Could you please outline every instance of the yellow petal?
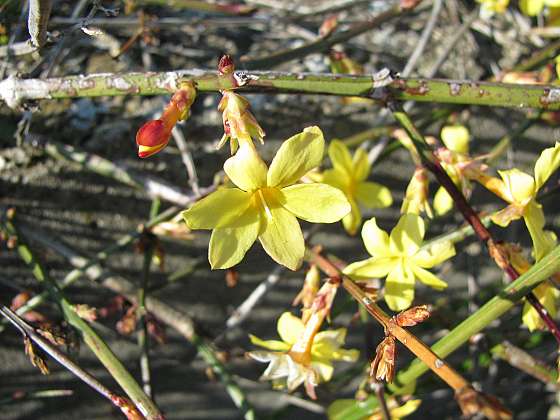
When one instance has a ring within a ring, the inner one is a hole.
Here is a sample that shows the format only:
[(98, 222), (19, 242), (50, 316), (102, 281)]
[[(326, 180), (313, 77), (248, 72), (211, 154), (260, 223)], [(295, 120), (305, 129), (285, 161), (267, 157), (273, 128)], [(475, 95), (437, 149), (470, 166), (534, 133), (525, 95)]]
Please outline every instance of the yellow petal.
[(281, 187), (294, 184), (303, 176), (312, 169), (320, 165), (323, 157), (324, 147), (324, 141), (323, 134), (319, 127), (313, 126), (305, 129), (300, 133), (283, 142), (272, 162), (267, 177), (267, 185)]
[(414, 275), (410, 269), (401, 263), (398, 263), (395, 267), (389, 274), (386, 280), (385, 289), (385, 300), (390, 309), (394, 311), (401, 311), (408, 308), (414, 300)]
[(371, 170), (371, 165), (368, 160), (368, 156), (366, 151), (362, 148), (358, 148), (354, 154), (352, 161), (353, 167), (354, 179), (357, 181), (364, 181), (368, 176)]
[(556, 238), (553, 232), (547, 231), (544, 230), (545, 222), (545, 217), (541, 205), (533, 201), (525, 208), (524, 219), (533, 243), (535, 260), (539, 261), (548, 253), (552, 250), (556, 244)]
[(353, 169), (354, 165), (348, 147), (342, 142), (338, 140), (334, 140), (330, 142), (328, 149), (328, 154), (331, 160), (333, 167), (341, 172), (348, 174), (352, 174), (354, 171)]
[(291, 212), (297, 217), (312, 223), (333, 223), (342, 219), (351, 209), (350, 204), (341, 190), (326, 184), (316, 183), (311, 184), (297, 184), (283, 188), (280, 193), (280, 199), (282, 206)]
[(560, 7), (560, 0), (544, 0), (545, 4), (550, 7)]
[(412, 258), (413, 263), (423, 268), (431, 268), (454, 256), (456, 252), (453, 243), (449, 241), (438, 241), (429, 247), (419, 250)]
[(542, 10), (545, 4), (545, 0), (519, 0), (519, 7), (523, 13), (529, 16), (535, 16), (539, 14)]
[(533, 177), (515, 168), (503, 171), (498, 171), (505, 184), (509, 203), (516, 202), (514, 203), (524, 204), (535, 196), (536, 193), (535, 184)]
[(284, 312), (279, 318), (277, 323), (277, 327), (278, 333), (281, 338), (283, 342), (287, 343), (291, 346), (300, 338), (303, 333), (305, 329), (304, 325), (301, 319), (295, 316), (289, 312)]
[(292, 270), (297, 270), (301, 265), (305, 250), (304, 241), (300, 226), (295, 216), (290, 212), (274, 202), (272, 198), (267, 196), (267, 201), (270, 213), (262, 216), (262, 227), (259, 239), (266, 252), (278, 263)]
[(397, 224), (390, 233), (390, 248), (393, 254), (407, 255), (410, 256), (415, 254), (421, 245), (425, 232), (425, 225), (423, 219), (419, 216), (415, 214), (403, 214)]
[(453, 207), (454, 203), (451, 197), (443, 187), (439, 187), (435, 195), (433, 202), (433, 206), (436, 212), (436, 214), (440, 216), (445, 214), (450, 211)]
[(390, 249), (390, 240), (389, 235), (378, 227), (375, 218), (372, 218), (365, 222), (362, 231), (362, 238), (367, 250), (372, 256), (377, 258), (382, 257), (387, 257), (392, 255)]
[(492, 214), (491, 218), (492, 222), (502, 227), (508, 226), (511, 221), (517, 220), (521, 218), (524, 212), (524, 207), (522, 207), (512, 204), (503, 209), (493, 214)]
[(243, 220), (246, 216), (246, 224), (236, 227), (217, 228), (213, 230), (210, 241), (208, 252), (209, 259), (212, 269), (224, 269), (234, 266), (242, 260), (245, 254), (253, 244), (258, 236), (259, 228), (259, 220), (258, 216), (254, 210), (250, 209), (247, 214), (243, 216), (238, 220)]
[(225, 172), (234, 184), (243, 190), (248, 191), (253, 191), (266, 185), (267, 166), (262, 160), (251, 143), (241, 143), (239, 149), (235, 155), (226, 160), (224, 167)]
[(218, 227), (229, 226), (239, 218), (247, 209), (251, 202), (251, 194), (245, 192), (236, 188), (221, 188), (198, 201), (190, 208), (182, 213), (183, 218), (190, 229), (212, 229)]
[(371, 258), (350, 264), (344, 268), (343, 272), (356, 280), (363, 280), (375, 278), (383, 278), (398, 264), (398, 258), (392, 257), (381, 257), (379, 258)]
[(356, 202), (352, 199), (349, 200), (351, 206), (351, 210), (342, 220), (343, 226), (347, 233), (351, 235), (355, 235), (360, 227), (362, 221), (362, 217), (360, 209)]
[(274, 340), (263, 340), (253, 335), (249, 334), (249, 337), (252, 344), (275, 351), (289, 351), (290, 345), (282, 341)]
[(389, 207), (392, 203), (392, 198), (390, 190), (386, 187), (380, 184), (373, 182), (359, 182), (356, 187), (355, 195), (359, 202), (364, 206), (372, 209)]
[(560, 165), (560, 142), (556, 142), (555, 146), (550, 148), (545, 149), (537, 160), (535, 164), (535, 185), (537, 191), (543, 186), (550, 176), (553, 173), (557, 170)]
[(399, 419), (407, 416), (415, 412), (421, 403), (421, 400), (417, 399), (415, 400), (409, 400), (403, 405), (399, 407), (390, 410), (391, 417), (398, 420)]
[(451, 150), (458, 153), (464, 154), (468, 154), (469, 150), (469, 131), (465, 126), (461, 125), (444, 126), (441, 131), (441, 138), (446, 147)]
[(311, 364), (312, 368), (318, 373), (319, 379), (318, 383), (326, 382), (330, 381), (334, 372), (334, 368), (332, 364), (325, 361), (313, 361)]
[(413, 264), (411, 268), (413, 272), (420, 281), (428, 286), (429, 286), (438, 290), (444, 290), (449, 285), (429, 271), (422, 268), (418, 266)]
[[(547, 281), (545, 281), (535, 288), (533, 292), (538, 299), (553, 318), (556, 316), (557, 310), (558, 299), (560, 296), (560, 292)], [(528, 327), (531, 332), (537, 329), (544, 329), (545, 325), (540, 316), (532, 306), (527, 302), (524, 303), (522, 318), (524, 324)]]

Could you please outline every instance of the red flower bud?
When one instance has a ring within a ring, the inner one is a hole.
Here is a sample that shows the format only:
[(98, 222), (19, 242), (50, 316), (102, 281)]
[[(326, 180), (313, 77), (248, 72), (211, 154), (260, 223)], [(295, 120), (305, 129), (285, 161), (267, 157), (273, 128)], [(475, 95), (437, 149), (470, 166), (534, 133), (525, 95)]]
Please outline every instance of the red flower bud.
[(218, 71), (220, 76), (228, 75), (233, 73), (235, 69), (234, 65), (233, 60), (230, 55), (224, 55), (220, 58), (218, 66)]
[(172, 97), (169, 103), (165, 109), (160, 119), (148, 121), (138, 131), (136, 137), (136, 142), (139, 147), (138, 154), (139, 158), (146, 158), (160, 151), (168, 144), (172, 130), (176, 123), (187, 118), (189, 113), (190, 108), (196, 96), (196, 91), (193, 82), (186, 82), (181, 87)]

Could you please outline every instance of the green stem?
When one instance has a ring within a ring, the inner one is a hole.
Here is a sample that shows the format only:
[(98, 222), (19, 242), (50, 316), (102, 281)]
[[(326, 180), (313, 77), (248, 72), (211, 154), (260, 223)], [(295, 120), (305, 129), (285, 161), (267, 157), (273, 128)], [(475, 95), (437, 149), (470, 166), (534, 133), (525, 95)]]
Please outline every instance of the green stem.
[[(25, 101), (45, 99), (58, 99), (88, 97), (144, 95), (162, 95), (174, 93), (182, 82), (193, 80), (199, 92), (216, 92), (234, 87), (229, 79), (218, 77), (217, 72), (208, 70), (180, 70), (169, 72), (132, 73), (116, 74), (97, 74), (44, 79), (22, 79), (11, 77), (0, 82), (0, 99), (4, 100), (10, 107), (16, 107)], [(560, 88), (553, 85), (527, 85), (487, 82), (413, 78), (398, 78), (384, 88), (396, 101), (407, 101), (521, 108), (534, 108), (552, 110), (560, 110)], [(378, 95), (371, 75), (322, 74), (251, 71), (246, 84), (236, 90), (240, 92), (276, 94), (281, 93), (306, 94), (322, 94), (340, 96), (357, 96), (373, 98), (379, 103), (384, 103), (385, 98)]]
[[(227, 369), (218, 358), (214, 349), (206, 340), (196, 334), (196, 328), (195, 323), (189, 315), (151, 296), (146, 296), (146, 309), (165, 324), (174, 329), (181, 335), (195, 346), (203, 359), (205, 360), (218, 376), (235, 404), (243, 411), (243, 416), (248, 420), (255, 419), (255, 414), (244, 393)], [(137, 302), (136, 288), (127, 280), (110, 272), (97, 263), (93, 264), (75, 251), (64, 244), (49, 237), (35, 227), (33, 231), (33, 239), (69, 260), (72, 265), (83, 270), (89, 279), (114, 292), (122, 295), (132, 302)], [(88, 265), (88, 269), (83, 268)]]
[[(104, 260), (112, 254), (129, 245), (140, 236), (141, 231), (136, 231), (125, 235), (110, 246), (96, 254), (94, 258), (88, 260), (84, 266), (70, 271), (58, 285), (60, 289), (64, 289), (86, 274), (87, 269)], [(20, 316), (42, 304), (50, 295), (46, 291), (33, 297), (14, 312)], [(150, 220), (143, 227), (150, 228), (162, 222), (172, 218), (181, 210), (177, 207), (171, 207)], [(0, 326), (0, 332), (4, 331), (4, 321)]]
[(54, 280), (48, 276), (42, 265), (28, 246), (25, 239), (10, 221), (6, 221), (1, 228), (6, 234), (17, 238), (17, 251), (26, 264), (30, 267), (37, 281), (45, 287), (54, 301), (58, 303), (67, 321), (82, 334), (84, 341), (142, 413), (149, 419), (162, 419), (163, 415), (149, 397), (144, 393), (139, 385), (106, 344), (84, 320), (75, 312), (74, 307), (66, 298)]
[[(458, 325), (450, 332), (432, 346), (432, 351), (440, 357), (445, 358), (466, 342), (474, 335), (486, 328), (489, 324), (511, 309), (516, 303), (549, 277), (560, 270), (560, 246), (558, 246), (516, 280), (508, 285), (499, 293), (468, 318)], [(426, 372), (429, 368), (421, 361), (417, 359), (397, 375), (396, 383), (403, 387), (410, 384)], [(356, 404), (346, 413), (345, 420), (360, 419), (371, 414), (377, 404), (376, 398), (371, 397), (365, 401)]]

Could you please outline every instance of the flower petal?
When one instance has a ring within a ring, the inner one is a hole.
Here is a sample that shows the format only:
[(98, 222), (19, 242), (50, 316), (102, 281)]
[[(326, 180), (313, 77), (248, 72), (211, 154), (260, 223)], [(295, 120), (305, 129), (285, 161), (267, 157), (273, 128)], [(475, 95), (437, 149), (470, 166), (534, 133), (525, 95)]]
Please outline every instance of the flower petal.
[(323, 172), (323, 178), (321, 182), (332, 186), (341, 190), (348, 195), (350, 192), (350, 186), (352, 181), (349, 175), (341, 170), (337, 169), (330, 169)]
[(301, 265), (305, 250), (304, 239), (298, 222), (296, 218), (293, 214), (276, 203), (274, 203), (271, 197), (267, 197), (269, 213), (262, 216), (262, 227), (259, 235), (259, 239), (266, 252), (277, 262), (294, 271), (298, 269)]
[(524, 204), (536, 195), (535, 181), (532, 176), (515, 168), (512, 169), (498, 172), (502, 178), (505, 184), (510, 203), (514, 202), (520, 204)]
[(553, 173), (557, 170), (560, 165), (560, 142), (556, 142), (555, 146), (544, 150), (536, 161), (534, 170), (535, 172), (535, 176), (536, 190), (539, 190), (545, 183), (551, 175)]
[(535, 16), (539, 14), (543, 9), (545, 4), (545, 0), (519, 0), (519, 6), (522, 12), (526, 15), (531, 16)]
[(392, 257), (382, 257), (378, 258), (371, 258), (350, 264), (344, 268), (343, 272), (356, 280), (364, 280), (374, 278), (381, 278), (386, 276), (389, 272), (393, 270), (395, 266), (398, 262), (398, 258)]
[(224, 269), (234, 266), (242, 260), (245, 254), (254, 243), (258, 235), (260, 225), (259, 216), (255, 209), (250, 207), (245, 213), (236, 220), (234, 227), (217, 228), (213, 230), (210, 241), (208, 252), (209, 259), (212, 269)]
[(545, 222), (545, 218), (542, 206), (534, 201), (531, 201), (525, 210), (524, 219), (533, 243), (535, 260), (539, 261), (548, 253), (552, 250), (556, 244), (556, 237), (554, 233), (549, 231), (544, 231)]
[(362, 148), (358, 148), (354, 154), (352, 161), (354, 177), (355, 181), (364, 181), (368, 176), (371, 170), (371, 165), (368, 160), (368, 155), (366, 151)]
[(441, 131), (441, 138), (446, 147), (451, 150), (458, 153), (464, 154), (468, 154), (469, 150), (469, 131), (465, 126), (461, 125), (444, 126)]
[(249, 337), (252, 344), (275, 351), (289, 351), (290, 345), (282, 341), (276, 340), (263, 340), (249, 333)]
[(412, 258), (413, 263), (423, 268), (431, 268), (454, 256), (456, 252), (453, 243), (450, 241), (438, 241), (429, 246), (418, 251)]
[(386, 279), (384, 299), (391, 310), (396, 311), (401, 311), (408, 308), (414, 300), (414, 275), (411, 269), (399, 262), (389, 274)]
[(355, 195), (359, 202), (367, 208), (382, 208), (389, 207), (393, 202), (390, 190), (386, 187), (380, 184), (373, 182), (359, 182), (356, 187)]
[(449, 285), (429, 271), (422, 268), (416, 265), (412, 264), (411, 269), (418, 279), (423, 283), (429, 286), (438, 290), (444, 290)]
[(451, 197), (443, 187), (439, 187), (434, 197), (433, 206), (435, 210), (437, 215), (443, 215), (450, 211), (453, 207), (454, 203)]
[(304, 382), (309, 372), (304, 366), (296, 362), (288, 355), (287, 357), (288, 369), (288, 376), (286, 380), (287, 388), (289, 392), (292, 392)]
[(347, 174), (353, 174), (353, 164), (352, 157), (347, 146), (341, 141), (337, 140), (334, 140), (330, 142), (328, 149), (328, 154), (331, 160), (333, 167), (338, 170)]
[(375, 217), (374, 217), (364, 223), (362, 230), (362, 238), (368, 252), (375, 258), (391, 256), (389, 235), (378, 227), (376, 221)]
[(228, 226), (237, 220), (247, 209), (251, 202), (251, 194), (245, 192), (237, 188), (219, 188), (219, 189), (198, 201), (187, 210), (182, 213), (183, 218), (190, 229), (210, 229)]
[(399, 407), (390, 410), (390, 414), (392, 418), (399, 419), (403, 418), (407, 416), (417, 410), (421, 403), (420, 398), (415, 400), (409, 400), (403, 405)]
[(349, 199), (350, 204), (351, 206), (351, 210), (342, 220), (343, 225), (348, 234), (352, 235), (356, 234), (360, 226), (362, 221), (362, 217), (361, 212), (358, 205), (353, 199)]
[(310, 184), (298, 184), (283, 188), (280, 195), (281, 205), (299, 218), (314, 223), (332, 223), (340, 220), (351, 211), (350, 204), (342, 191), (327, 184), (315, 183)]
[(409, 213), (401, 216), (398, 223), (391, 232), (390, 237), (390, 246), (392, 253), (397, 254), (410, 256), (415, 254), (419, 248), (425, 235), (425, 225), (423, 220), (419, 215)]
[[(557, 312), (557, 304), (560, 296), (560, 292), (547, 281), (545, 281), (535, 288), (533, 292), (540, 302), (554, 319)], [(528, 327), (531, 332), (537, 329), (544, 329), (545, 327), (544, 323), (539, 315), (529, 302), (525, 302), (523, 309), (522, 319), (524, 324)]]
[(511, 221), (517, 220), (521, 218), (524, 212), (524, 208), (513, 204), (511, 204), (503, 209), (491, 215), (492, 222), (502, 227), (508, 226)]
[(300, 337), (303, 333), (305, 328), (302, 320), (289, 312), (284, 312), (279, 318), (277, 324), (277, 331), (283, 342), (293, 345)]
[(267, 167), (260, 157), (251, 143), (244, 142), (240, 144), (239, 149), (235, 155), (226, 160), (224, 167), (225, 172), (234, 184), (243, 190), (248, 191), (253, 191), (266, 185), (266, 181)]
[(331, 380), (334, 370), (333, 364), (326, 361), (318, 360), (312, 362), (311, 365), (312, 369), (317, 373), (319, 378), (319, 382), (327, 382)]
[(284, 141), (273, 160), (267, 175), (267, 185), (281, 187), (296, 183), (303, 176), (312, 169), (320, 165), (323, 157), (324, 149), (324, 141), (323, 134), (319, 127), (315, 126), (303, 129), (304, 131)]

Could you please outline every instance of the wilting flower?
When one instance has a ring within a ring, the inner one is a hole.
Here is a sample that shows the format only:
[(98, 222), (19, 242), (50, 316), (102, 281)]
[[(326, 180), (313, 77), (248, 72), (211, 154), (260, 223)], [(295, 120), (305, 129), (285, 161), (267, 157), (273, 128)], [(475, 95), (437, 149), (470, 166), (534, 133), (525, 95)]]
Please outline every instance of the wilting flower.
[(136, 137), (136, 142), (138, 146), (138, 156), (141, 158), (146, 158), (162, 150), (169, 142), (172, 130), (176, 123), (188, 118), (190, 109), (196, 97), (196, 90), (193, 82), (188, 81), (181, 84), (179, 90), (172, 96), (171, 100), (165, 109), (160, 119), (148, 121), (138, 130)]
[(291, 306), (295, 306), (301, 303), (304, 309), (310, 308), (316, 296), (319, 289), (320, 281), (320, 274), (318, 269), (316, 265), (312, 264), (309, 269), (305, 276), (304, 283), (302, 289), (294, 299)]
[(390, 335), (385, 337), (383, 341), (378, 346), (376, 349), (376, 355), (370, 366), (370, 375), (380, 381), (386, 381), (387, 383), (391, 383), (394, 377), (396, 360), (396, 339)]
[(334, 140), (329, 144), (328, 153), (334, 168), (324, 171), (322, 179), (324, 183), (331, 185), (343, 191), (351, 206), (351, 212), (342, 219), (344, 227), (349, 234), (354, 235), (360, 227), (362, 221), (362, 217), (359, 205), (368, 208), (382, 208), (390, 206), (392, 202), (390, 190), (378, 183), (366, 181), (368, 176), (371, 171), (371, 165), (367, 158), (367, 153), (361, 148), (357, 149), (352, 158), (348, 148), (342, 141)]
[[(224, 133), (217, 147), (221, 148), (227, 140), (230, 140), (230, 146), (231, 154), (235, 153), (240, 145), (245, 143), (253, 145), (252, 141), (256, 138), (262, 145), (265, 133), (256, 120), (250, 110), (249, 102), (242, 96), (230, 90), (221, 90), (223, 96), (217, 108), (222, 114)], [(238, 79), (236, 79), (234, 71), (235, 69), (233, 61), (230, 56), (224, 54), (219, 61), (218, 70), (220, 78), (226, 79), (235, 87), (240, 86)]]
[(319, 127), (308, 127), (302, 132), (285, 141), (276, 154), (269, 168), (262, 160), (253, 146), (246, 143), (242, 144), (238, 152), (224, 163), (224, 170), (236, 187), (220, 189), (199, 201), (182, 214), (190, 229), (213, 229), (209, 247), (209, 260), (212, 268), (228, 268), (240, 262), (247, 251), (258, 238), (266, 252), (278, 263), (295, 271), (301, 264), (305, 250), (304, 241), (297, 217), (313, 223), (331, 223), (341, 220), (350, 210), (350, 204), (340, 190), (321, 183), (297, 184), (298, 180), (321, 162), (324, 150), (324, 137)]
[(544, 230), (545, 218), (542, 206), (535, 200), (539, 190), (560, 165), (560, 141), (555, 146), (544, 150), (536, 161), (534, 171), (534, 177), (515, 168), (503, 171), (498, 171), (502, 179), (490, 178), (480, 181), (484, 186), (509, 203), (509, 205), (492, 216), (492, 221), (505, 228), (512, 220), (517, 220), (523, 217), (533, 242), (535, 258), (538, 262), (551, 247), (554, 240), (550, 233)]
[[(342, 328), (335, 330), (327, 330), (310, 334), (305, 334), (308, 330), (302, 320), (288, 312), (284, 312), (278, 320), (277, 329), (281, 340), (262, 340), (250, 334), (251, 343), (272, 351), (254, 351), (247, 354), (257, 361), (270, 363), (260, 379), (265, 380), (273, 380), (278, 387), (286, 387), (291, 392), (304, 383), (309, 396), (314, 398), (314, 387), (320, 383), (329, 381), (332, 377), (334, 369), (333, 361), (346, 361), (351, 362), (357, 360), (359, 354), (358, 350), (340, 348), (344, 345), (346, 334), (346, 329)], [(291, 349), (307, 336), (312, 341), (309, 360), (303, 360), (299, 357), (293, 357)]]
[(414, 298), (414, 285), (416, 277), (425, 284), (439, 290), (446, 288), (447, 284), (426, 269), (431, 268), (439, 264), (455, 255), (454, 245), (448, 241), (438, 241), (427, 249), (421, 249), (422, 242), (425, 234), (425, 226), (422, 218), (414, 214), (404, 214), (389, 235), (378, 227), (374, 218), (366, 222), (362, 229), (362, 237), (367, 250), (371, 254), (372, 258), (350, 264), (345, 268), (344, 272), (357, 280), (387, 276), (385, 286), (385, 300), (390, 309), (394, 311), (404, 310), (410, 306)]

